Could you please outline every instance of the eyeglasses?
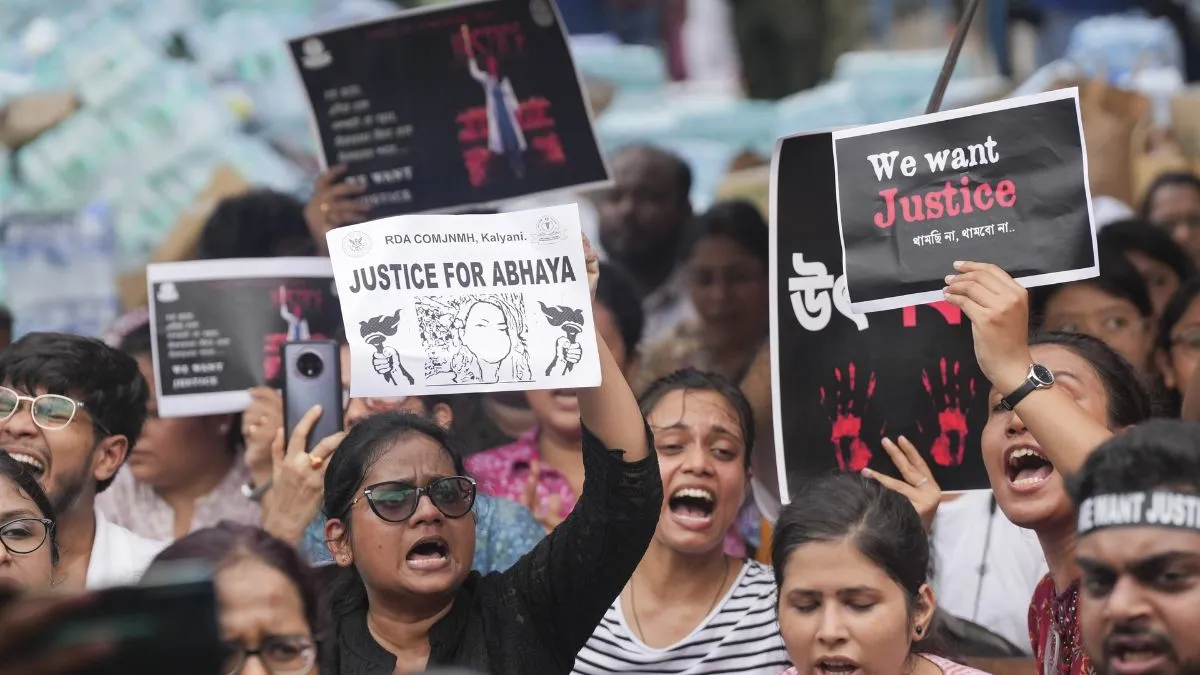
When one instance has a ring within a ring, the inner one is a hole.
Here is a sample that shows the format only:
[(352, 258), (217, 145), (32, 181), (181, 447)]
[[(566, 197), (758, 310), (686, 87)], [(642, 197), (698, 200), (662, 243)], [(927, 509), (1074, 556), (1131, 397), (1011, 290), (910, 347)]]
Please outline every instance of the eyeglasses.
[(240, 673), (248, 658), (252, 656), (258, 657), (271, 675), (306, 675), (312, 668), (316, 660), (316, 648), (313, 639), (303, 636), (266, 636), (257, 649), (248, 649), (239, 642), (226, 642), (223, 647), (226, 655), (222, 671), (223, 675), (236, 675)]
[[(29, 401), (31, 415), (35, 424), (44, 430), (59, 430), (68, 426), (73, 420), (78, 410), (85, 407), (84, 404), (66, 396), (55, 394), (44, 394), (32, 397), (21, 395), (8, 387), (0, 387), (0, 421), (8, 421), (17, 411), (23, 402)], [(107, 429), (96, 422), (97, 427), (108, 433)]]
[[(372, 511), (382, 520), (393, 523), (403, 522), (414, 516), (422, 495), (428, 495), (431, 502), (447, 518), (461, 518), (471, 511), (476, 495), (476, 484), (473, 479), (461, 476), (453, 476), (435, 480), (421, 488), (408, 483), (397, 481), (382, 482), (366, 487), (363, 492)], [(358, 497), (350, 504), (351, 508), (363, 497)]]
[(7, 551), (13, 554), (29, 554), (39, 549), (46, 541), (54, 523), (50, 519), (27, 518), (20, 518), (0, 525), (0, 542)]

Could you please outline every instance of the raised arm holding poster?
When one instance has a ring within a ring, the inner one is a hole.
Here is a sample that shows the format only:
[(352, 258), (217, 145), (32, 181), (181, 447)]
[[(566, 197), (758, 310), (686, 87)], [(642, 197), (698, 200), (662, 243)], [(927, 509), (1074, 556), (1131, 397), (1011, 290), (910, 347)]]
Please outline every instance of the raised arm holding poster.
[(837, 204), (849, 298), (855, 312), (874, 312), (941, 300), (945, 277), (956, 260), (996, 263), (1026, 287), (1069, 282), (1099, 275), (1084, 145), (1076, 89), (1068, 89), (881, 124), (833, 132)]
[(346, 180), (366, 188), (361, 200), (371, 208), (370, 218), (445, 210), (608, 181), (608, 170), (595, 138), (590, 110), (553, 1), (470, 0), (414, 9), (390, 18), (299, 38), (289, 43), (294, 63), (307, 93), (323, 166), (348, 164)]
[(415, 395), (435, 391), (446, 393), (589, 387), (600, 385), (600, 372), (577, 206), (571, 205), (502, 214), (458, 216), (432, 215), (395, 217), (330, 231), (327, 238), (351, 352), (352, 394), (357, 397)]
[(907, 436), (920, 451), (942, 490), (954, 491), (989, 487), (980, 450), (980, 433), (987, 419), (989, 385), (975, 362), (971, 326), (959, 308), (943, 303), (861, 315), (851, 310), (837, 226), (833, 146), (829, 132), (793, 136), (778, 141), (772, 163), (771, 205), (770, 302), (773, 407), (776, 458), (782, 498), (786, 504), (790, 490), (805, 480), (834, 471), (859, 471), (866, 467), (898, 476), (880, 442), (883, 437)]
[(280, 372), (280, 347), (285, 341), (332, 339), (340, 324), (339, 306), (334, 291), (330, 261), (324, 258), (273, 258), (269, 259), (231, 259), (149, 264), (147, 270), (153, 357), (160, 416), (169, 417), (241, 412), (251, 403), (247, 388), (270, 383)]

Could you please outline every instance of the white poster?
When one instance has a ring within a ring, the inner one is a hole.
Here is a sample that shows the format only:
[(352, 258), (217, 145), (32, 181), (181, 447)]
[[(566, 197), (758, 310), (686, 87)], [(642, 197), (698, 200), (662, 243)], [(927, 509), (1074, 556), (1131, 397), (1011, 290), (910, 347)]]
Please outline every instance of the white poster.
[(352, 396), (365, 397), (566, 388), (598, 387), (601, 379), (577, 206), (573, 204), (497, 215), (421, 215), (392, 217), (330, 231), (327, 237), (352, 360)]

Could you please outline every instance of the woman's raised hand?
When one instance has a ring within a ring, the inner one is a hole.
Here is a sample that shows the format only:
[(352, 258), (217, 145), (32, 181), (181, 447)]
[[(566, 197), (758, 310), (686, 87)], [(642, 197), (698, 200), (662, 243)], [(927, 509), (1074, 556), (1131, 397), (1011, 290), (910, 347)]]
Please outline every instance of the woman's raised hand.
[(278, 430), (272, 448), (273, 469), (272, 488), (262, 499), (263, 529), (280, 539), (295, 544), (299, 542), (309, 522), (316, 516), (323, 498), (324, 475), (328, 459), (338, 447), (345, 436), (345, 432), (338, 432), (320, 441), (310, 452), (306, 452), (309, 436), (322, 414), (321, 406), (313, 406), (297, 424), (285, 448), (283, 428)]
[(1025, 381), (1032, 359), (1028, 342), (1029, 322), (1028, 291), (997, 265), (972, 262), (955, 262), (956, 273), (946, 277), (945, 297), (947, 302), (962, 309), (971, 321), (976, 355), (980, 367), (994, 387), (1005, 395), (1014, 391)]
[(930, 469), (914, 445), (903, 436), (899, 436), (899, 445), (886, 438), (882, 439), (882, 445), (894, 464), (900, 471), (903, 481), (869, 469), (863, 469), (862, 474), (877, 481), (889, 489), (906, 497), (912, 504), (920, 516), (926, 532), (931, 533), (935, 515), (941, 499), (942, 492)]

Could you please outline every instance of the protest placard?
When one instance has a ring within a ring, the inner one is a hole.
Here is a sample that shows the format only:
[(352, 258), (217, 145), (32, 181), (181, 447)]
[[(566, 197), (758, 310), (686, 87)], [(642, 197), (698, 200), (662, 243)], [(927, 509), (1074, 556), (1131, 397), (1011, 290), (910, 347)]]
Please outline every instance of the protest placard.
[(945, 275), (953, 273), (953, 261), (963, 260), (996, 263), (1026, 287), (1069, 282), (1099, 275), (1087, 172), (1087, 164), (1076, 89), (1068, 89), (886, 123), (833, 132), (838, 213), (849, 297), (855, 312), (874, 312), (941, 300)]
[(574, 204), (494, 215), (445, 216), (433, 215), (395, 217), (330, 231), (327, 238), (351, 352), (352, 396), (372, 397), (441, 393), (484, 392), (587, 387), (600, 385), (600, 369), (577, 208)]
[(294, 64), (307, 94), (323, 165), (348, 164), (347, 180), (365, 187), (361, 202), (371, 207), (370, 218), (453, 209), (561, 189), (595, 185), (608, 180), (608, 169), (596, 141), (591, 114), (556, 8), (551, 1), (474, 0), (413, 9), (390, 18), (298, 38), (289, 43)]
[(159, 416), (172, 417), (242, 412), (251, 401), (246, 389), (275, 381), (280, 371), (280, 346), (286, 341), (330, 339), (337, 334), (341, 319), (328, 258), (272, 258), (268, 259), (231, 259), (149, 264), (147, 272), (152, 347)]
[(772, 295), (770, 304), (774, 433), (782, 497), (804, 481), (836, 470), (859, 471), (866, 466), (898, 477), (879, 439), (903, 434), (917, 445), (943, 491), (987, 488), (988, 481), (980, 451), (980, 433), (988, 417), (987, 397), (990, 387), (975, 361), (970, 323), (958, 308), (942, 303), (860, 315), (851, 310), (837, 225), (837, 202), (834, 196), (834, 158), (830, 132), (794, 136), (778, 141), (772, 163), (770, 279)]

